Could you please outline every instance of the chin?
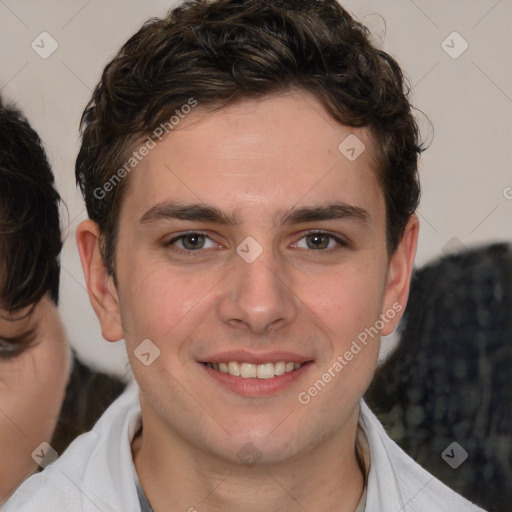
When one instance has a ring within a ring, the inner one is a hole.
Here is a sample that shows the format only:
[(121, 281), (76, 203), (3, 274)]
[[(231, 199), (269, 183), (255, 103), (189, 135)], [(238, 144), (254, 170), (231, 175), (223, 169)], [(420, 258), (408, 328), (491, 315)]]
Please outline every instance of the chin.
[(220, 441), (213, 446), (208, 447), (215, 456), (222, 458), (231, 463), (241, 464), (246, 465), (251, 467), (255, 465), (262, 466), (270, 466), (284, 462), (291, 458), (298, 453), (299, 449), (297, 442), (297, 435), (293, 435), (289, 430), (280, 432), (276, 428), (279, 422), (275, 422), (270, 426), (263, 428), (242, 430), (238, 430), (238, 433), (230, 437), (223, 435), (224, 442)]

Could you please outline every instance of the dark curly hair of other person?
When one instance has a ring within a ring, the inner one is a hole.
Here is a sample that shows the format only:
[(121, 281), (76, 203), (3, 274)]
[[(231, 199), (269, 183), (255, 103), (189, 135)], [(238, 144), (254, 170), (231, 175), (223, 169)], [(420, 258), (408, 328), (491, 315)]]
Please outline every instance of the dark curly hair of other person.
[[(512, 502), (512, 334), (512, 244), (498, 243), (445, 256), (416, 271), (412, 280), (410, 297), (400, 328), (400, 340), (396, 349), (377, 371), (365, 398), (386, 428), (391, 438), (428, 471), (453, 489), (490, 512), (508, 511)], [(455, 470), (440, 456), (455, 440), (468, 454), (468, 458)]]

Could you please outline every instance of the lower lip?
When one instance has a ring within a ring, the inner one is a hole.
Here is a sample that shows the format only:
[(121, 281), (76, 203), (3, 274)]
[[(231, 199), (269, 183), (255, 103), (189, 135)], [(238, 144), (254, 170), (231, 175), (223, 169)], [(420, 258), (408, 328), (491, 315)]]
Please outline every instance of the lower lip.
[(298, 379), (305, 374), (313, 363), (312, 361), (306, 362), (300, 368), (279, 376), (275, 376), (269, 379), (245, 378), (235, 376), (215, 370), (202, 363), (199, 363), (209, 375), (225, 387), (238, 394), (249, 397), (264, 397), (274, 395), (285, 390), (289, 387)]

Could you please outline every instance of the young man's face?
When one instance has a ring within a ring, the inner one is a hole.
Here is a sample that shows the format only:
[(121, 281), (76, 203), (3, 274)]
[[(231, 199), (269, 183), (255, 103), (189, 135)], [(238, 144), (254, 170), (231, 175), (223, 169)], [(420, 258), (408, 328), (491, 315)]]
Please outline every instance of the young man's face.
[[(375, 326), (386, 335), (394, 329), (406, 300), (417, 232), (416, 218), (410, 221), (401, 245), (390, 260), (386, 249), (385, 202), (374, 168), (371, 142), (366, 131), (350, 129), (335, 122), (311, 95), (297, 92), (258, 101), (247, 101), (207, 115), (198, 105), (165, 140), (149, 152), (132, 173), (120, 212), (116, 259), (117, 291), (110, 277), (107, 286), (91, 221), (79, 227), (78, 240), (90, 288), (106, 339), (125, 337), (133, 371), (141, 389), (144, 428), (196, 449), (236, 462), (250, 456), (272, 464), (313, 449), (332, 436), (354, 442), (359, 400), (371, 380), (377, 362), (380, 334), (375, 335)], [(231, 371), (268, 377), (283, 371), (283, 363), (302, 363), (300, 368), (269, 378), (243, 378), (209, 367), (207, 363), (231, 363)], [(361, 141), (350, 144), (344, 154), (337, 148), (352, 133)], [(355, 158), (362, 142), (367, 149)]]
[(47, 295), (35, 305), (12, 314), (0, 308), (0, 453), (2, 454), (0, 468), (0, 504), (5, 501), (20, 483), (37, 469), (37, 458), (32, 457), (32, 452), (41, 453), (37, 448), (43, 442), (50, 443), (64, 398), (64, 394), (70, 371), (70, 361), (69, 350), (63, 328), (55, 306)]

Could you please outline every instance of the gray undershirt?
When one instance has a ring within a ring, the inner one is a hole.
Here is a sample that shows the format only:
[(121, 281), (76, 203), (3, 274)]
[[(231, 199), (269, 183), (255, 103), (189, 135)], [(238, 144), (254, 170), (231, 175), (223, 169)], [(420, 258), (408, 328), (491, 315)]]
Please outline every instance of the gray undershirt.
[[(135, 480), (137, 492), (141, 509), (141, 512), (154, 512), (143, 490), (139, 478), (138, 480), (138, 476), (135, 470)], [(355, 511), (358, 512), (360, 511)]]

